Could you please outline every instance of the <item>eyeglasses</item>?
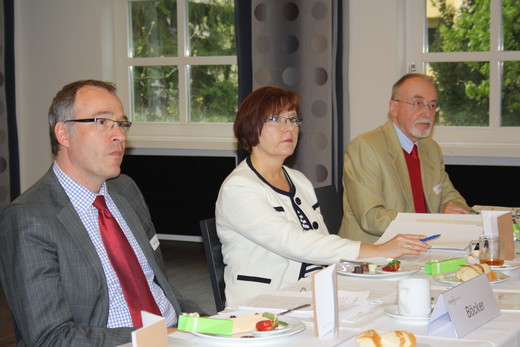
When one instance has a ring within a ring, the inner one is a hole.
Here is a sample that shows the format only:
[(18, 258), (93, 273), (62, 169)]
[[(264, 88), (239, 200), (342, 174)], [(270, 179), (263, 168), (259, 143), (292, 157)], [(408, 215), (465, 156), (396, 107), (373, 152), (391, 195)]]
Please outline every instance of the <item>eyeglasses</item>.
[(63, 123), (75, 122), (86, 123), (96, 123), (96, 129), (100, 131), (105, 131), (103, 132), (111, 131), (116, 123), (121, 130), (125, 133), (127, 133), (132, 125), (132, 122), (128, 121), (118, 121), (110, 119), (104, 118), (88, 118), (84, 119), (77, 119), (67, 120)]
[(394, 101), (404, 103), (411, 105), (413, 109), (418, 111), (424, 108), (424, 107), (428, 107), (428, 110), (431, 112), (437, 112), (441, 109), (440, 108), (436, 103), (430, 103), (426, 104), (422, 102), (417, 101), (417, 102), (410, 103), (410, 102), (403, 101), (396, 99), (394, 99)]
[(273, 116), (273, 117), (265, 119), (263, 123), (269, 123), (278, 126), (287, 124), (288, 120), (293, 126), (300, 126), (302, 123), (302, 118), (297, 116), (291, 117)]

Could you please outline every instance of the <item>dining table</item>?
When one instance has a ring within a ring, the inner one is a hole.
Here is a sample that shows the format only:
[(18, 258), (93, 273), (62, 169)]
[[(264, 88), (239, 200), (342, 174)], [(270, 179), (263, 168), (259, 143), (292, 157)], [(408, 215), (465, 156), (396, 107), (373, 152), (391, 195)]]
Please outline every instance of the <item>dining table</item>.
[[(460, 338), (454, 337), (449, 323), (436, 331), (434, 335), (425, 333), (429, 318), (400, 317), (397, 308), (397, 283), (402, 278), (427, 278), (431, 285), (432, 308), (440, 294), (460, 284), (445, 279), (442, 274), (437, 276), (425, 274), (424, 268), (420, 267), (414, 271), (404, 271), (391, 276), (373, 276), (347, 273), (338, 266), (337, 287), (339, 292), (363, 292), (368, 294), (365, 305), (353, 314), (339, 314), (339, 320), (337, 334), (330, 334), (323, 337), (316, 337), (314, 321), (312, 317), (301, 318), (301, 316), (288, 314), (291, 319), (297, 319), (305, 325), (301, 331), (264, 337), (235, 339), (228, 337), (178, 331), (169, 335), (169, 346), (260, 346), (264, 345), (275, 346), (337, 346), (358, 347), (356, 336), (363, 331), (372, 329), (380, 333), (391, 331), (407, 331), (415, 334), (418, 347), (479, 346), (520, 346), (520, 262), (508, 262), (519, 267), (510, 266), (500, 272), (500, 280), (490, 284), (500, 308), (500, 314), (496, 317)], [(307, 277), (288, 287), (279, 290), (286, 295), (312, 291), (312, 279)], [(227, 307), (220, 315), (243, 311), (245, 307)], [(520, 246), (516, 240), (517, 251)], [(255, 309), (249, 308), (252, 314)]]

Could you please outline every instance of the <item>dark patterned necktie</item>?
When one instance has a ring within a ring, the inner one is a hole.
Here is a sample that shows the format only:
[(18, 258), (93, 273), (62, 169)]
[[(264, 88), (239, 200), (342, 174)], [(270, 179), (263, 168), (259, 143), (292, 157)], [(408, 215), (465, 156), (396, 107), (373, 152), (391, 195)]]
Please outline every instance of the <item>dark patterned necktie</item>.
[(128, 305), (134, 326), (138, 328), (142, 326), (141, 310), (143, 310), (158, 315), (162, 315), (151, 292), (142, 269), (138, 261), (137, 257), (124, 233), (115, 219), (108, 209), (103, 195), (98, 195), (93, 204), (98, 210), (98, 220), (101, 236), (109, 259), (118, 278)]

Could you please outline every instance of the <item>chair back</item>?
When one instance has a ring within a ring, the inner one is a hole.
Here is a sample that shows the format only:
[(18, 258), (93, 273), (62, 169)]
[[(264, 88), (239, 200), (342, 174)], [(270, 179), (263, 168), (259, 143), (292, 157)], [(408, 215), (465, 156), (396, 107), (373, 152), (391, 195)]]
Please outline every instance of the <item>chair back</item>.
[(319, 203), (321, 212), (324, 218), (325, 223), (330, 234), (338, 234), (341, 224), (343, 216), (341, 205), (341, 201), (338, 195), (336, 188), (334, 184), (316, 188), (315, 187), (315, 192)]
[(224, 265), (220, 239), (217, 234), (215, 218), (212, 218), (200, 221), (200, 226), (210, 277), (215, 304), (217, 312), (224, 310), (225, 306), (225, 298)]

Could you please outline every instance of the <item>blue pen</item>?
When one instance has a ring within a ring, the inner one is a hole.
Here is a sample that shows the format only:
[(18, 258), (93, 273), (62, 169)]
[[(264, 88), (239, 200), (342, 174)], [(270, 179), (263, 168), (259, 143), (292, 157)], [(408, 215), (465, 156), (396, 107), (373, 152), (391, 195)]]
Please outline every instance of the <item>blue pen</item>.
[(436, 238), (442, 235), (440, 234), (435, 234), (437, 235), (433, 235), (422, 239), (419, 241), (425, 242)]

